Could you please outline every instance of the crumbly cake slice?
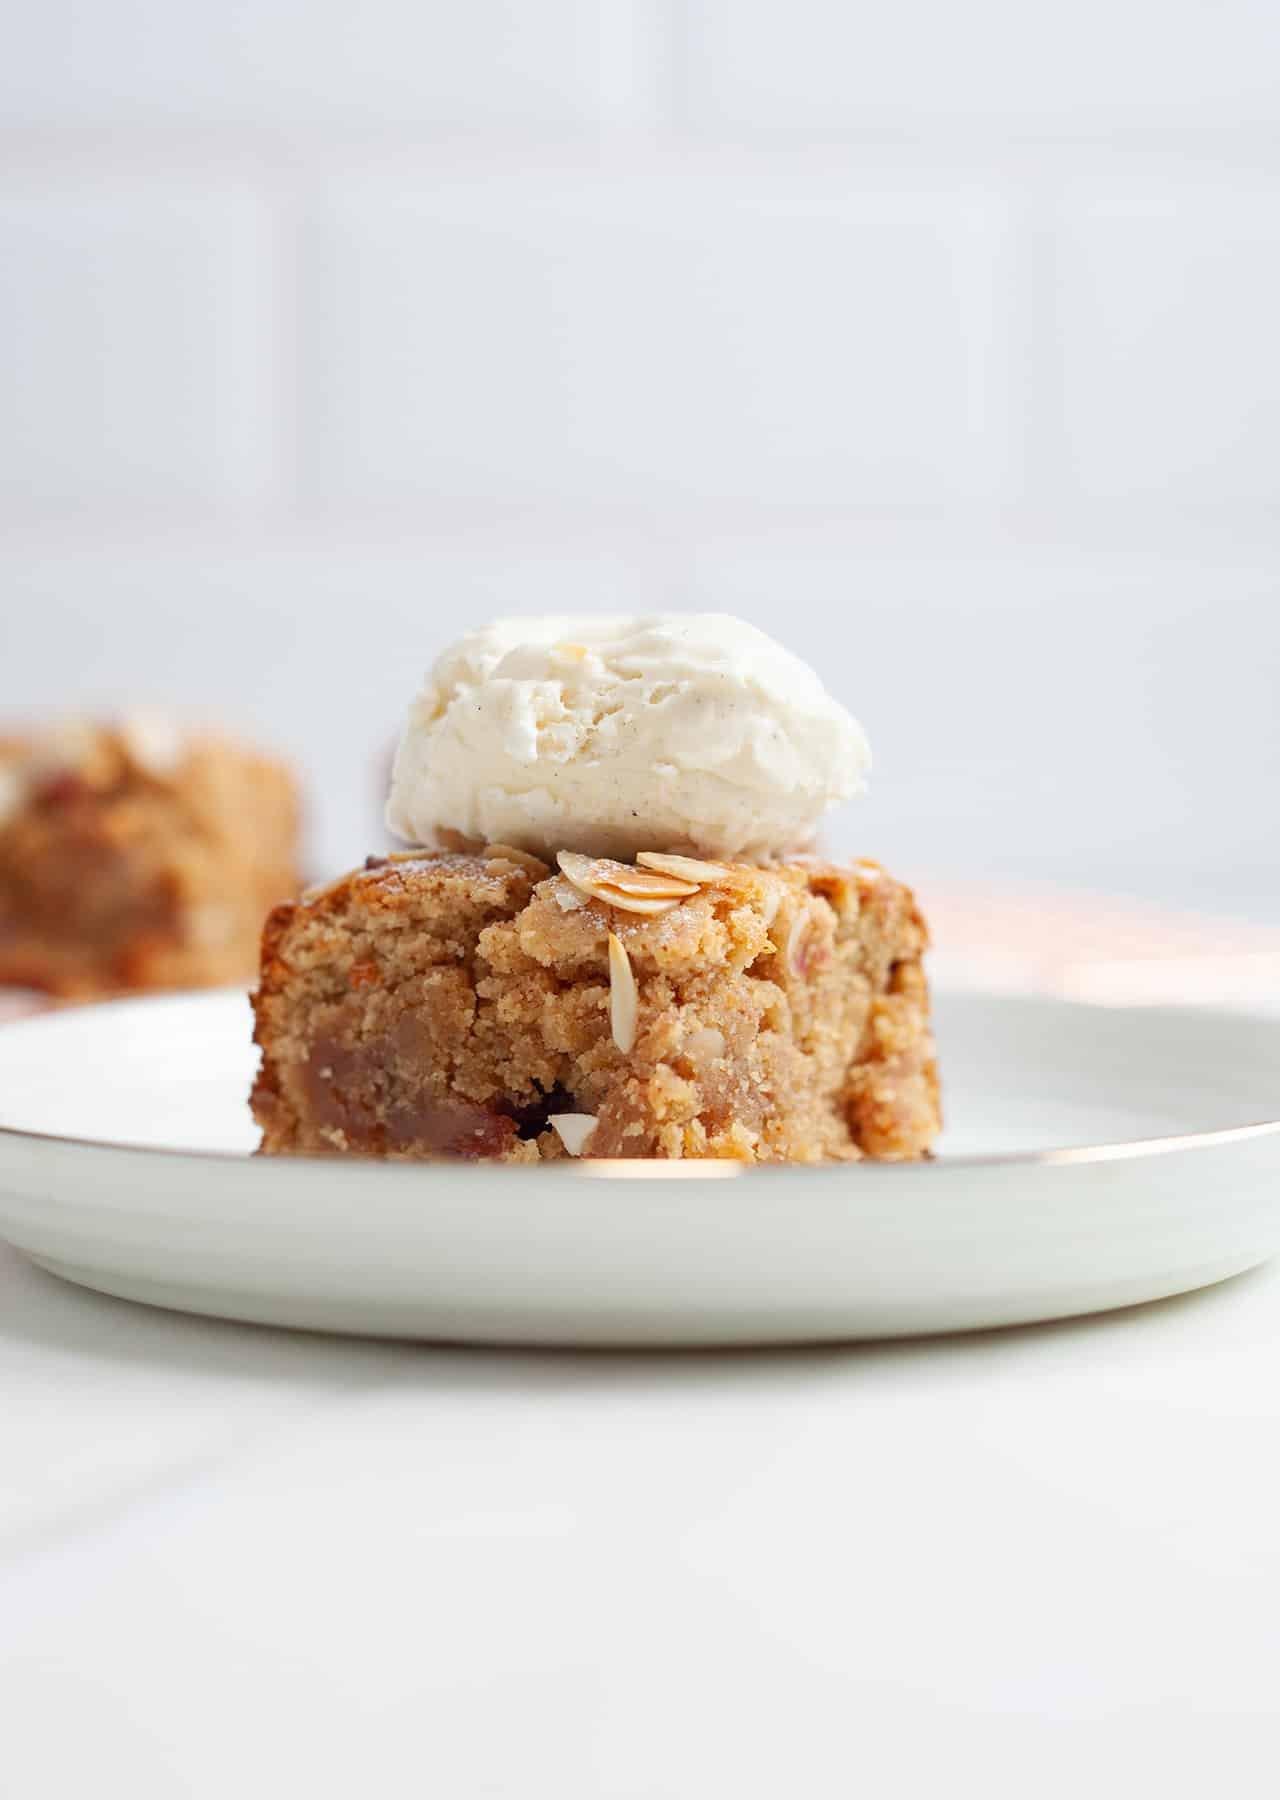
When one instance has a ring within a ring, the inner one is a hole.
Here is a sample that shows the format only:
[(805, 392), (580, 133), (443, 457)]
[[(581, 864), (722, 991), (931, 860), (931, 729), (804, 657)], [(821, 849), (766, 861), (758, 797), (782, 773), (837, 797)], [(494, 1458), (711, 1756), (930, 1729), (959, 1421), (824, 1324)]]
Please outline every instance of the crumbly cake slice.
[(0, 741), (0, 980), (76, 999), (133, 990), (220, 984), (251, 977), (257, 965), (262, 920), (270, 907), (298, 891), (299, 803), (293, 778), (283, 765), (232, 742), (212, 737), (186, 737), (137, 722), (115, 726), (77, 725), (51, 737)]
[(267, 1153), (352, 1151), (414, 1159), (446, 1154), (526, 1162), (566, 1155), (566, 1144), (592, 1157), (723, 1157), (754, 1161), (905, 1159), (923, 1156), (939, 1128), (938, 1082), (921, 961), (928, 934), (910, 892), (870, 862), (844, 867), (810, 858), (767, 868), (733, 864), (657, 898), (632, 879), (630, 896), (576, 868), (574, 882), (525, 853), (494, 845), (476, 854), (425, 851), (370, 861), (299, 904), (276, 908), (264, 932), (255, 1035), (263, 1058), (252, 1101)]

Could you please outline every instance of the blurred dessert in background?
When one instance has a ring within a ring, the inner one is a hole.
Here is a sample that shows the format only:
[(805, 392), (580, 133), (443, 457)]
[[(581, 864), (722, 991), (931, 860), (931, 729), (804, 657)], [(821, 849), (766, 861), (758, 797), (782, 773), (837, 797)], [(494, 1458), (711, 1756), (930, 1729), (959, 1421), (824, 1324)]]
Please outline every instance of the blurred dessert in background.
[(861, 730), (809, 668), (755, 628), (721, 615), (507, 620), (468, 635), (440, 659), (411, 714), (396, 762), (387, 820), (418, 848), (368, 863), (271, 914), (264, 936), (255, 1029), (263, 1060), (252, 1100), (266, 1152), (352, 1152), (413, 1159), (445, 1154), (527, 1163), (567, 1156), (761, 1161), (904, 1160), (925, 1155), (940, 1127), (937, 1072), (922, 959), (928, 933), (910, 892), (871, 862), (820, 859), (807, 851), (825, 809), (859, 791), (870, 756)]
[(298, 891), (300, 805), (294, 777), (281, 762), (220, 736), (186, 732), (164, 715), (139, 711), (107, 724), (78, 719), (44, 731), (0, 739), (0, 981), (75, 999), (134, 991), (231, 983), (252, 976), (264, 913)]

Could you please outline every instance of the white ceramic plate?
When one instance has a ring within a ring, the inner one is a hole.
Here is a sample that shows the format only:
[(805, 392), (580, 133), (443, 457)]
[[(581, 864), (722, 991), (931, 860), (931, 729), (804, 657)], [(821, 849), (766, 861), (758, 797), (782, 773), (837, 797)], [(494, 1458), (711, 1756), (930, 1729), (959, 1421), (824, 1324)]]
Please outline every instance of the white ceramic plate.
[(727, 1164), (553, 1164), (541, 1169), (248, 1157), (255, 1138), (244, 1103), (254, 1062), (246, 997), (222, 993), (135, 1001), (49, 1014), (0, 1029), (0, 1235), (60, 1276), (131, 1299), (233, 1318), (309, 1328), (437, 1339), (556, 1344), (729, 1344), (887, 1336), (1011, 1324), (1122, 1306), (1219, 1281), (1280, 1249), (1280, 1121), (1280, 1054), (1280, 1023), (1224, 1014), (1092, 1007), (1057, 1000), (961, 995), (939, 1000), (938, 1025), (950, 1125), (933, 1164), (742, 1170)]

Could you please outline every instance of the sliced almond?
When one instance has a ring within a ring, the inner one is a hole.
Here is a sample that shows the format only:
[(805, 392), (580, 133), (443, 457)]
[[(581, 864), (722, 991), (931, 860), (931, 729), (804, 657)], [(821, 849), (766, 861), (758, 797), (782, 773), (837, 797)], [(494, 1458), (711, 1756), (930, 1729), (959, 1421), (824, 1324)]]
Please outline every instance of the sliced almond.
[(583, 894), (621, 910), (644, 916), (658, 916), (670, 910), (681, 900), (698, 891), (693, 884), (634, 868), (607, 858), (593, 858), (563, 850), (557, 854), (557, 862), (566, 879)]
[(644, 851), (639, 853), (636, 860), (641, 867), (696, 885), (710, 885), (734, 880), (734, 871), (722, 865), (680, 855)]
[(605, 877), (606, 887), (632, 897), (647, 898), (670, 898), (683, 899), (698, 891), (698, 883), (670, 875), (619, 864), (621, 873)]
[(568, 880), (584, 891), (590, 892), (592, 883), (597, 879), (596, 872), (599, 866), (597, 860), (565, 850), (559, 850), (556, 860), (558, 867)]
[(659, 900), (682, 899), (698, 891), (695, 883), (633, 867), (607, 858), (591, 858), (567, 851), (560, 851), (557, 858), (560, 869), (574, 885), (598, 898), (606, 899), (612, 904), (623, 904), (616, 896), (624, 896), (630, 899)]
[(672, 911), (681, 903), (677, 898), (643, 898), (603, 888), (595, 893), (594, 897), (615, 908), (635, 915), (657, 917)]
[(829, 950), (825, 940), (819, 914), (811, 908), (801, 912), (793, 921), (788, 934), (785, 957), (788, 972), (796, 979), (807, 980), (829, 961)]
[(550, 1116), (547, 1121), (555, 1130), (570, 1157), (578, 1157), (582, 1155), (587, 1141), (593, 1132), (597, 1122), (595, 1115), (581, 1113), (566, 1113)]
[(769, 878), (762, 890), (760, 900), (762, 919), (766, 929), (772, 926), (780, 907), (784, 891), (782, 883), (774, 878)]
[(629, 1054), (635, 1043), (638, 1021), (638, 989), (627, 951), (615, 934), (611, 932), (608, 941), (610, 980), (610, 1017), (612, 1038), (622, 1054)]

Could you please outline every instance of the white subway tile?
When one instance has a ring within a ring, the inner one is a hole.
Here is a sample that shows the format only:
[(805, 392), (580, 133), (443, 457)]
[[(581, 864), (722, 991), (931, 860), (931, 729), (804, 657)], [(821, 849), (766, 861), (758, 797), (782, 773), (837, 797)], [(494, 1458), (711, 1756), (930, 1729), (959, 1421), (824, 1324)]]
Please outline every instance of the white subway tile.
[(630, 111), (650, 78), (640, 62), (627, 62), (619, 82), (619, 44), (625, 48), (633, 0), (366, 0), (360, 5), (308, 4), (308, 0), (144, 0), (41, 0), (8, 32), (0, 65), (0, 122), (33, 124), (204, 123), (244, 122), (269, 126), (316, 122), (458, 125), (589, 121)]
[(0, 502), (5, 511), (109, 505), (144, 507), (244, 501), (265, 495), (272, 486), (276, 457), (274, 248), (270, 216), (253, 192), (227, 183), (163, 178), (105, 179), (17, 176), (0, 182)]
[(240, 730), (291, 755), (306, 778), (315, 869), (334, 872), (381, 846), (388, 759), (411, 700), (435, 656), (463, 629), (504, 613), (653, 610), (657, 589), (643, 556), (578, 541), (556, 544), (536, 535), (422, 538), (401, 545), (334, 539), (317, 534), (309, 540), (241, 548), (219, 541), (131, 539), (46, 546), (0, 541), (0, 736), (16, 716), (156, 704)]
[(1063, 475), (1079, 492), (1095, 498), (1183, 504), (1280, 501), (1280, 360), (1277, 356), (1277, 322), (1280, 318), (1280, 182), (1250, 177), (1189, 177), (1172, 170), (1166, 180), (1074, 184), (1064, 206), (1052, 307), (1060, 360)]
[(1166, 0), (1078, 0), (1072, 5), (1033, 5), (1021, 0), (906, 0), (874, 9), (836, 0), (687, 0), (684, 91), (691, 124), (775, 128), (798, 132), (928, 128), (935, 123), (1077, 134), (1117, 128), (1274, 125), (1280, 106), (1280, 10), (1269, 0)]
[(497, 613), (720, 607), (754, 620), (818, 666), (829, 687), (866, 723), (876, 758), (869, 792), (832, 821), (831, 843), (882, 859), (909, 878), (947, 870), (985, 879), (1046, 877), (1077, 887), (1187, 899), (1218, 910), (1275, 900), (1274, 825), (1257, 798), (1280, 787), (1280, 720), (1272, 694), (1280, 647), (1280, 545), (1122, 554), (1046, 548), (1033, 552), (900, 526), (892, 532), (753, 528), (749, 518), (730, 532), (694, 535), (655, 564), (643, 534), (553, 537), (520, 529), (464, 534), (442, 528), (399, 543), (316, 534), (295, 544), (238, 549), (215, 541), (0, 547), (0, 725), (15, 712), (159, 701), (234, 724), (295, 755), (310, 784), (317, 870), (334, 871), (378, 846), (387, 751), (428, 662), (459, 631)]
[(307, 364), (317, 405), (307, 433), (318, 492), (333, 502), (415, 499), (634, 504), (694, 501), (849, 508), (1003, 496), (1010, 482), (1009, 277), (1003, 204), (980, 189), (870, 183), (830, 164), (705, 166), (696, 161), (638, 173), (532, 171), (413, 181), (377, 173), (340, 183), (315, 234), (304, 285), (313, 309)]
[(1273, 698), (1280, 659), (1280, 546), (1085, 552), (1058, 546), (878, 550), (847, 535), (788, 532), (708, 538), (695, 549), (681, 593), (688, 602), (737, 612), (774, 631), (823, 670), (825, 681), (867, 727), (875, 758), (869, 792), (833, 821), (832, 840), (907, 870), (954, 869), (985, 877), (1042, 875), (1084, 889), (1179, 894), (1227, 910), (1267, 889), (1275, 902), (1274, 818), (1260, 798), (1280, 788), (1280, 717)]

